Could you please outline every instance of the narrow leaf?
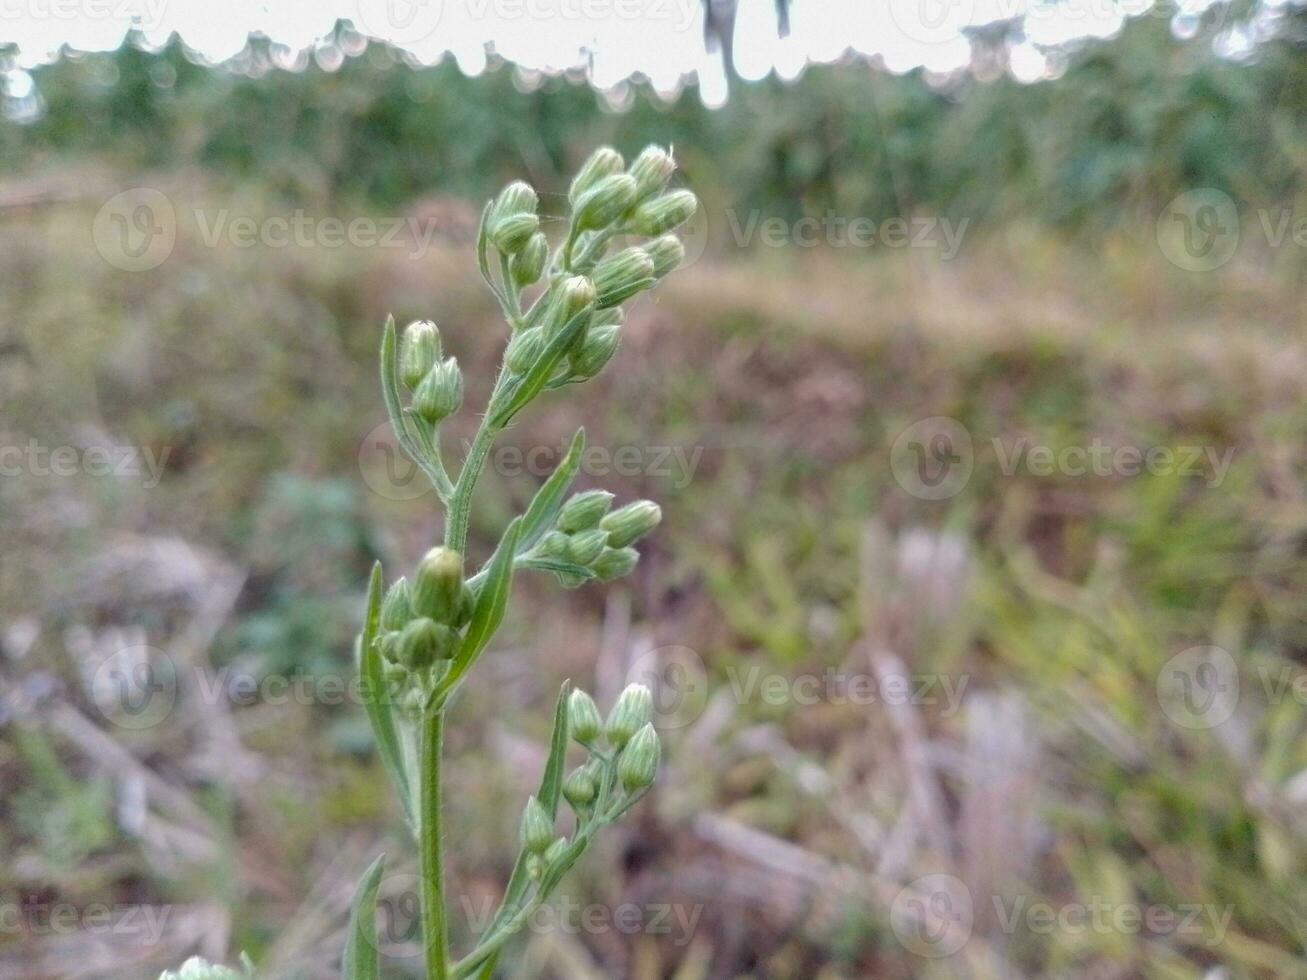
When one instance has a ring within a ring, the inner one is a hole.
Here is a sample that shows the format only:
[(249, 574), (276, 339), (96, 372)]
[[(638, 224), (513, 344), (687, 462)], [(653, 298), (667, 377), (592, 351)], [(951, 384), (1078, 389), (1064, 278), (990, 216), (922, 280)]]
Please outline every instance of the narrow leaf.
[(488, 257), (488, 226), (490, 213), (493, 206), (493, 201), (487, 201), (482, 213), (478, 229), (477, 246), (477, 256), (479, 269), (482, 276), (487, 285), (499, 301), (503, 303), (503, 295), (491, 276)]
[(556, 705), (549, 754), (544, 770), (537, 798), (551, 817), (556, 816), (557, 809), (562, 783), (569, 737), (568, 699), (571, 692), (571, 684), (569, 679), (563, 683)]
[(505, 533), (486, 569), (486, 577), (480, 588), (460, 651), (443, 680), (434, 700), (437, 707), (474, 664), (502, 623), (511, 589), (517, 544), (521, 527), (521, 518), (515, 518)]
[(370, 581), (367, 608), (363, 630), (358, 641), (358, 656), (360, 676), (360, 693), (376, 739), (379, 755), (393, 782), (399, 795), (406, 819), (411, 827), (416, 828), (411, 789), (388, 686), (384, 677), (381, 660), (375, 641), (379, 631), (380, 610), (382, 598), (382, 570), (379, 562), (374, 565)]
[(549, 558), (538, 558), (532, 557), (519, 560), (518, 565), (523, 568), (553, 572), (561, 576), (576, 576), (584, 580), (588, 580), (594, 577), (594, 573), (590, 568), (561, 560)]
[(584, 429), (578, 429), (563, 460), (537, 491), (522, 519), (522, 528), (518, 548), (519, 554), (528, 551), (552, 526), (581, 465), (586, 442)]
[(367, 870), (360, 881), (353, 898), (346, 943), (342, 957), (341, 970), (343, 980), (379, 980), (378, 949), (375, 934), (375, 909), (377, 894), (384, 868), (385, 854), (378, 857)]
[(552, 377), (557, 366), (589, 322), (592, 311), (588, 308), (574, 315), (550, 340), (537, 361), (526, 374), (517, 379), (507, 403), (495, 414), (494, 423), (498, 428), (503, 426), (541, 391)]

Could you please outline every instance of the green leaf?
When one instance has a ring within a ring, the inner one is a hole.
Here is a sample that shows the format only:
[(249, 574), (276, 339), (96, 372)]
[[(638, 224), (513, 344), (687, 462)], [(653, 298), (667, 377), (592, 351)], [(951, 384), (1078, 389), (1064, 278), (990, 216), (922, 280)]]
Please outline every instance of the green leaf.
[(502, 623), (511, 589), (517, 544), (523, 519), (515, 518), (505, 533), (487, 567), (486, 576), (477, 595), (471, 618), (460, 650), (432, 699), (438, 710), (444, 701), (470, 669), (488, 644)]
[(595, 577), (595, 574), (590, 568), (561, 560), (549, 558), (532, 558), (520, 559), (518, 563), (519, 567), (536, 570), (551, 571), (562, 577), (575, 576), (583, 580), (588, 580)]
[(582, 427), (575, 434), (564, 458), (536, 493), (522, 519), (522, 530), (519, 540), (519, 554), (529, 550), (552, 526), (581, 465), (586, 444), (585, 431)]
[(503, 295), (491, 276), (488, 257), (488, 223), (491, 210), (493, 206), (493, 200), (486, 203), (482, 213), (478, 229), (477, 246), (477, 256), (479, 269), (482, 276), (487, 285), (499, 301), (503, 303)]
[(375, 641), (380, 628), (380, 612), (382, 597), (382, 566), (377, 562), (373, 568), (369, 586), (367, 609), (363, 630), (358, 641), (358, 655), (360, 678), (360, 693), (374, 733), (379, 754), (398, 792), (406, 819), (412, 829), (417, 827), (412, 800), (412, 793), (388, 686), (384, 677), (381, 659)]
[(361, 879), (353, 897), (347, 938), (341, 962), (342, 980), (379, 980), (378, 950), (375, 934), (375, 908), (378, 889), (384, 868), (385, 858), (383, 853), (370, 866)]
[(542, 390), (552, 377), (557, 366), (589, 323), (593, 311), (588, 308), (576, 314), (551, 338), (537, 361), (526, 374), (514, 380), (507, 403), (496, 412), (493, 423), (497, 428), (501, 428)]
[[(556, 705), (549, 754), (536, 797), (551, 817), (556, 816), (566, 764), (566, 753), (569, 738), (568, 699), (572, 689), (570, 680), (563, 683)], [(523, 851), (518, 857), (510, 877), (500, 908), (485, 935), (490, 935), (515, 912), (530, 883), (526, 867), (526, 855)], [(486, 980), (492, 976), (499, 956), (494, 953), (478, 970), (477, 977)]]

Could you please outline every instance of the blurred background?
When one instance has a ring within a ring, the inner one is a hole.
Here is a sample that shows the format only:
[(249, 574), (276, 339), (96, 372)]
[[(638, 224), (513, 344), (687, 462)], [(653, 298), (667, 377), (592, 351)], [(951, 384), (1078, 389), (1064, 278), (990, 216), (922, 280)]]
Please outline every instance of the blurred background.
[(448, 426), (454, 449), (472, 433), (506, 334), (471, 249), (481, 203), (510, 178), (532, 180), (548, 215), (563, 215), (568, 176), (596, 145), (674, 144), (683, 183), (701, 195), (684, 269), (631, 309), (618, 358), (594, 383), (539, 401), (493, 455), (470, 539), (478, 562), (584, 423), (592, 448), (578, 484), (660, 501), (666, 518), (630, 580), (564, 593), (546, 576), (520, 576), (510, 617), (450, 722), (448, 841), (459, 947), (482, 929), (512, 865), (521, 802), (537, 783), (554, 696), (566, 677), (609, 702), (631, 677), (656, 685), (667, 767), (655, 792), (589, 854), (500, 965), (511, 978), (1307, 978), (1307, 442), (1307, 9), (1291, 1), (989, 3), (680, 0), (520, 6), (506, 0), (315, 8), (23, 2), (0, 18), (0, 368), (0, 978), (152, 978), (193, 953), (232, 963), (246, 951), (268, 978), (333, 977), (354, 881), (380, 850), (392, 855), (381, 902), (389, 977), (415, 977), (413, 854), (352, 684), (352, 645), (372, 561), (399, 575), (440, 535), (438, 506), (385, 430), (375, 356), (384, 317), (436, 319), (469, 378), (468, 408)]

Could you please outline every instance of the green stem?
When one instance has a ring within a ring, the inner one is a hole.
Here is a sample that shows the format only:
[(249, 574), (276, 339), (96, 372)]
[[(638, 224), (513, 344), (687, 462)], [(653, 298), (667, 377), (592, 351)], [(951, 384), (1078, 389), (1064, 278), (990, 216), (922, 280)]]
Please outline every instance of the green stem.
[(426, 980), (448, 980), (449, 974), (447, 926), (444, 892), (441, 798), (441, 762), (443, 731), (443, 712), (435, 711), (425, 717), (420, 737), (420, 759), (419, 816), (422, 933), (426, 949)]
[[(445, 546), (461, 554), (465, 554), (473, 492), (498, 431), (489, 421), (492, 412), (488, 409), (487, 414), (476, 434), (461, 471), (448, 508), (445, 538)], [(494, 407), (494, 400), (492, 396), (490, 408)]]

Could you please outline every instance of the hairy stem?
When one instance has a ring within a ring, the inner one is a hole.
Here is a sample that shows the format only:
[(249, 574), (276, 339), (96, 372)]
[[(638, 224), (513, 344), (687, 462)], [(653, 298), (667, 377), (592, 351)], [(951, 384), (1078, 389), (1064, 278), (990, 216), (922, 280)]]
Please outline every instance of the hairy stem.
[(441, 762), (443, 731), (443, 711), (433, 711), (423, 719), (420, 737), (419, 841), (420, 853), (422, 935), (426, 949), (426, 980), (448, 980), (449, 974), (446, 910), (444, 897), (442, 821), (441, 806)]
[[(461, 554), (465, 552), (470, 516), (473, 492), (498, 431), (489, 421), (490, 411), (477, 432), (461, 471), (448, 508), (445, 535), (445, 546)], [(495, 404), (492, 397), (491, 408)]]

